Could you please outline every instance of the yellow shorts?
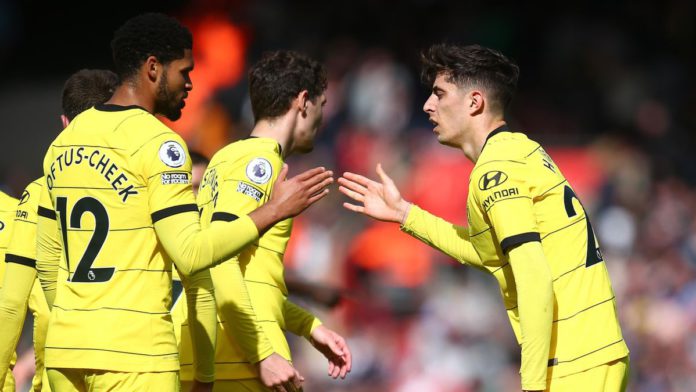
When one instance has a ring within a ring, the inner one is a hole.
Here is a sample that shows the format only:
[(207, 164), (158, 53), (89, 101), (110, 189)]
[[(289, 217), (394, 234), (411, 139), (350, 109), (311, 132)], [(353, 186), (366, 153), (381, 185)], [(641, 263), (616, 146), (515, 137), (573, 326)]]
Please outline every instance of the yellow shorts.
[(63, 392), (76, 391), (80, 392), (103, 391), (149, 391), (158, 392), (165, 391), (180, 392), (180, 386), (178, 372), (154, 372), (146, 373), (114, 372), (101, 370), (85, 369), (49, 368), (47, 372), (52, 391)]
[(584, 392), (624, 392), (627, 387), (630, 366), (628, 356), (590, 369), (585, 371), (550, 380), (547, 391), (550, 392), (572, 392), (580, 390)]
[[(214, 382), (213, 392), (270, 392), (273, 390), (264, 386), (259, 379), (242, 379), (238, 380), (218, 380)], [(185, 392), (190, 391), (191, 387), (194, 384), (190, 381), (182, 381), (182, 391)], [(296, 391), (298, 392), (302, 392), (302, 389)]]

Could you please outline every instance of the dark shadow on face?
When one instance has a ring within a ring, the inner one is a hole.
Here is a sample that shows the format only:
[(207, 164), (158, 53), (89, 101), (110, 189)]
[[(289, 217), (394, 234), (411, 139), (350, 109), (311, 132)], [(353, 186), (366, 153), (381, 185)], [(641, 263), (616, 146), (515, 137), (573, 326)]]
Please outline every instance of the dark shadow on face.
[(161, 114), (171, 121), (175, 121), (179, 119), (182, 113), (183, 101), (178, 99), (176, 92), (170, 90), (168, 82), (168, 77), (167, 68), (165, 67), (159, 84), (156, 91), (155, 113)]

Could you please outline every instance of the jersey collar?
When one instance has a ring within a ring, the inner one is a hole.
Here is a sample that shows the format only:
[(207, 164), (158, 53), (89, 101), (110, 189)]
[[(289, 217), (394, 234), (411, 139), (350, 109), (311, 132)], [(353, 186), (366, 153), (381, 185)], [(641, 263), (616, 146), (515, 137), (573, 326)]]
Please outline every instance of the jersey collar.
[[(281, 143), (276, 142), (278, 149), (278, 153), (282, 158), (282, 146), (279, 144)], [(257, 136), (251, 136), (251, 135), (244, 138), (245, 139), (259, 139), (259, 137)], [(273, 139), (268, 138), (270, 140), (272, 140)], [(263, 138), (263, 139), (267, 139), (267, 138)]]
[(140, 109), (146, 111), (145, 109), (137, 105), (130, 105), (126, 106), (111, 104), (97, 104), (94, 108), (100, 111), (115, 112), (128, 110), (133, 109)]
[(485, 147), (488, 141), (494, 136), (500, 133), (505, 132), (510, 132), (509, 128), (506, 123), (497, 128), (490, 132), (486, 139), (482, 148), (482, 152)]

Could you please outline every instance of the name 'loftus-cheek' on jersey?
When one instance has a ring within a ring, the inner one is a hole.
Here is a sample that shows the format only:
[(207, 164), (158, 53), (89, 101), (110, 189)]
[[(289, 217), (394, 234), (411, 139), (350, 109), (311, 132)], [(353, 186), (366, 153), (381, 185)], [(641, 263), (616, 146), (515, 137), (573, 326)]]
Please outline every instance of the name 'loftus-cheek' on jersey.
[(153, 224), (158, 219), (193, 201), (190, 189), (191, 164), (185, 144), (181, 138), (144, 109), (133, 106), (99, 105), (78, 115), (51, 145), (44, 159), (44, 174), (55, 212), (63, 248), (59, 269), (57, 291), (46, 344), (46, 367), (85, 368), (132, 372), (167, 371), (179, 370), (177, 349), (169, 313), (171, 286), (172, 262), (158, 241)]

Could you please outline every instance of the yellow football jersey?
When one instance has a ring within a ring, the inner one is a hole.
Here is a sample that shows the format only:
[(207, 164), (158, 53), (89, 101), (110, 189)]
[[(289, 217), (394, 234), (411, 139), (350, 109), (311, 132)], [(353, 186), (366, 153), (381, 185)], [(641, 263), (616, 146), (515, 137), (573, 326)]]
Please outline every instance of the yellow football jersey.
[(539, 144), (529, 139), (523, 134), (509, 132), (505, 126), (490, 134), (470, 177), (468, 202), (469, 237), (480, 259), (480, 268), (493, 275), (498, 281), (511, 324), (519, 342), (520, 332), (515, 281), (506, 252), (514, 246), (531, 241), (540, 241), (551, 271), (553, 281), (554, 309), (551, 342), (548, 364), (548, 378), (555, 378), (585, 370), (626, 356), (628, 352), (618, 321), (615, 299), (606, 266), (586, 212), (572, 188), (552, 159)]
[[(42, 378), (44, 367), (44, 347), (48, 321), (50, 312), (43, 292), (36, 276), (37, 224), (40, 197), (45, 185), (44, 179), (40, 178), (29, 184), (25, 189), (16, 208), (15, 218), (12, 230), (11, 242), (8, 246), (5, 260), (9, 263), (21, 264), (32, 268), (33, 274), (27, 273), (19, 277), (11, 276), (13, 283), (21, 285), (27, 296), (26, 302), (34, 317), (34, 352), (36, 360), (36, 371), (33, 380), (33, 388), (37, 390), (48, 389), (48, 384), (42, 386)], [(1, 335), (9, 334), (11, 341), (17, 342), (22, 326), (18, 319), (9, 329), (0, 332)]]
[(2, 287), (2, 283), (4, 279), (5, 263), (5, 255), (10, 239), (13, 223), (17, 210), (18, 200), (0, 191), (0, 288)]
[[(283, 257), (291, 232), (292, 220), (288, 219), (273, 226), (255, 242), (246, 247), (238, 256), (212, 268), (211, 273), (215, 287), (218, 316), (218, 335), (216, 351), (216, 379), (238, 379), (258, 377), (251, 363), (268, 355), (270, 349), (290, 361), (291, 354), (283, 331), (287, 330), (302, 336), (308, 336), (312, 328), (319, 324), (319, 320), (309, 313), (288, 300), (284, 277)], [(198, 205), (201, 212), (201, 223), (204, 227), (218, 221), (234, 220), (238, 216), (249, 213), (269, 200), (272, 185), (276, 180), (283, 163), (279, 144), (274, 139), (253, 137), (230, 144), (214, 155), (204, 175), (198, 197)], [(227, 276), (235, 271), (231, 263), (238, 263), (240, 267), (257, 322), (272, 346), (250, 334), (248, 329), (240, 328), (235, 312), (246, 303), (246, 298), (240, 298), (239, 288), (231, 287)], [(181, 337), (181, 380), (190, 380), (192, 359), (186, 323), (183, 323)], [(181, 311), (185, 316), (184, 301), (177, 301), (177, 306), (182, 305)]]
[[(18, 200), (0, 191), (0, 296), (4, 279), (5, 269), (5, 255), (10, 239), (12, 231), (13, 221), (15, 217), (18, 203)], [(5, 390), (5, 388), (14, 388), (14, 378), (10, 371), (8, 370), (4, 380), (0, 380), (0, 390)], [(12, 349), (12, 357), (8, 365), (12, 368), (15, 363), (16, 357)]]
[(46, 345), (46, 367), (51, 368), (82, 368), (129, 372), (178, 371), (178, 354), (169, 311), (171, 299), (172, 261), (158, 241), (154, 228), (154, 222), (181, 212), (196, 211), (190, 184), (191, 163), (186, 146), (181, 138), (144, 109), (136, 106), (98, 105), (78, 115), (51, 145), (44, 159), (44, 173), (59, 228), (63, 251), (59, 268), (56, 296), (52, 311)]

